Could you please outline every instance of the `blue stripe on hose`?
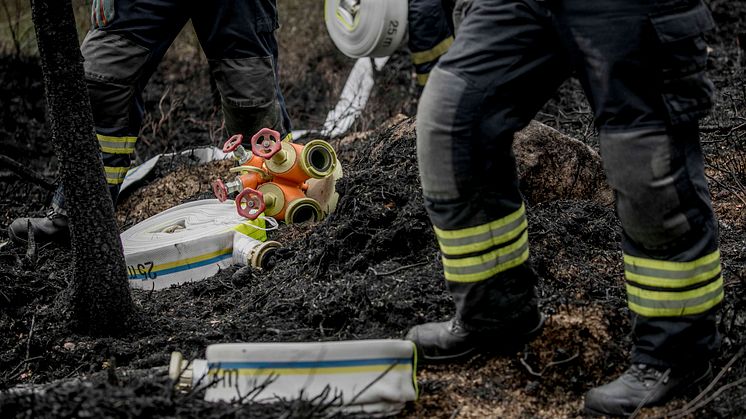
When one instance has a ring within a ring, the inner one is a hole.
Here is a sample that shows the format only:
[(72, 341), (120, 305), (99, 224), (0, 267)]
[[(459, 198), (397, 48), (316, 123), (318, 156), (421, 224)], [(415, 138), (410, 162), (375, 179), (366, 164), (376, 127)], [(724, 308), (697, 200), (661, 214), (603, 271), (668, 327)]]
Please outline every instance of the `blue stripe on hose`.
[[(174, 273), (192, 269), (208, 265), (219, 262), (225, 259), (232, 258), (232, 253), (226, 253), (228, 254), (219, 255), (215, 257), (198, 262), (186, 264), (184, 265), (162, 270), (152, 272), (151, 274), (155, 274), (156, 278), (162, 276)], [(153, 280), (154, 278), (149, 278), (147, 274), (128, 275), (128, 279), (133, 280)]]
[(412, 362), (412, 358), (379, 358), (377, 359), (364, 359), (342, 360), (318, 361), (279, 362), (220, 362), (207, 364), (209, 369), (273, 369), (296, 368), (329, 368), (340, 367), (363, 366), (379, 365), (408, 364)]

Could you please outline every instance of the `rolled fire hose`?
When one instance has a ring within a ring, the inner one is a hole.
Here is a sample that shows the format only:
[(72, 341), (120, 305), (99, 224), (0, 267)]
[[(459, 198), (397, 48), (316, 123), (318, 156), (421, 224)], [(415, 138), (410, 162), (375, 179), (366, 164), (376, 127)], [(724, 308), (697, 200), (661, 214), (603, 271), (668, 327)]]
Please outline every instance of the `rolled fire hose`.
[(408, 27), (408, 1), (402, 0), (325, 0), (325, 21), (328, 33), (338, 49), (346, 55), (353, 58), (370, 57), (385, 57), (391, 55), (401, 44)]
[(346, 413), (389, 415), (398, 413), (406, 402), (416, 400), (418, 395), (416, 376), (416, 354), (413, 342), (401, 340), (362, 340), (356, 341), (297, 343), (238, 343), (209, 345), (206, 351), (206, 360), (185, 361), (179, 352), (172, 353), (169, 374), (179, 390), (186, 391), (192, 388), (206, 388), (205, 400), (230, 402), (248, 399), (244, 396), (250, 393), (252, 402), (275, 402), (279, 399), (293, 400), (301, 397), (311, 400), (329, 390), (329, 398), (318, 403), (329, 402), (336, 394), (341, 395), (337, 405), (332, 405)]
[(261, 267), (270, 250), (280, 247), (278, 242), (266, 241), (266, 220), (276, 223), (273, 219), (260, 217), (252, 222), (237, 215), (234, 202), (221, 203), (215, 199), (189, 202), (166, 210), (135, 225), (121, 234), (130, 285), (134, 288), (159, 290), (173, 285), (204, 279), (233, 264), (240, 264)]

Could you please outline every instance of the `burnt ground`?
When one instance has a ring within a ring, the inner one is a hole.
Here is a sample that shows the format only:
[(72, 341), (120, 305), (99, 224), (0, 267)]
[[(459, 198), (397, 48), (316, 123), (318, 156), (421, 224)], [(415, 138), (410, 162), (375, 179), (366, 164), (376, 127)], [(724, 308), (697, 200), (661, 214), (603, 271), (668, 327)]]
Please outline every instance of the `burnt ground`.
[[(0, 417), (87, 417), (324, 416), (326, 412), (302, 402), (286, 400), (270, 406), (204, 403), (200, 393), (175, 394), (163, 371), (171, 351), (178, 350), (190, 357), (202, 357), (207, 345), (220, 342), (312, 341), (402, 337), (410, 326), (426, 321), (447, 319), (453, 308), (443, 283), (437, 246), (421, 201), (415, 160), (413, 122), (410, 118), (391, 125), (382, 123), (398, 113), (413, 114), (406, 54), (401, 54), (380, 75), (371, 110), (355, 128), (368, 134), (333, 140), (346, 174), (338, 184), (341, 199), (336, 213), (316, 225), (284, 226), (270, 236), (286, 245), (266, 271), (230, 268), (206, 280), (157, 292), (132, 292), (143, 319), (127, 336), (99, 338), (74, 334), (56, 314), (55, 301), (71, 276), (69, 249), (50, 245), (29, 257), (26, 249), (6, 245), (0, 249), (0, 390), (24, 386), (46, 386), (44, 395), (0, 394)], [(620, 373), (627, 365), (630, 339), (619, 245), (620, 228), (613, 209), (590, 200), (555, 200), (541, 203), (528, 202), (533, 265), (539, 275), (543, 309), (551, 316), (542, 335), (515, 356), (495, 358), (480, 356), (460, 365), (430, 367), (419, 372), (421, 399), (403, 412), (404, 417), (581, 417), (582, 393)], [(675, 401), (664, 407), (643, 410), (640, 416), (745, 417), (746, 409), (744, 345), (746, 340), (746, 191), (746, 3), (710, 1), (720, 29), (707, 38), (712, 49), (709, 72), (719, 90), (716, 109), (702, 124), (711, 188), (720, 223), (726, 298), (718, 324), (724, 337), (721, 355), (714, 362), (719, 377), (698, 402)], [(140, 162), (156, 154), (221, 143), (220, 114), (212, 105), (205, 63), (188, 45), (168, 55), (145, 93), (148, 111), (137, 153)], [(289, 107), (298, 128), (318, 127), (334, 100), (352, 63), (335, 52), (318, 27), (303, 25), (302, 6), (285, 1), (287, 20), (279, 35), (286, 54), (282, 74)], [(33, 58), (0, 56), (0, 152), (53, 180), (57, 171), (45, 120), (40, 69)], [(209, 196), (209, 181), (215, 176), (228, 176), (225, 162), (198, 167), (187, 158), (164, 159), (146, 185), (123, 200), (117, 213), (122, 228), (177, 203)], [(595, 147), (597, 143), (588, 106), (576, 82), (569, 81), (536, 118)], [(14, 217), (43, 214), (50, 192), (4, 168), (0, 170), (0, 226), (6, 226)], [(296, 49), (298, 40), (314, 36), (312, 47)]]

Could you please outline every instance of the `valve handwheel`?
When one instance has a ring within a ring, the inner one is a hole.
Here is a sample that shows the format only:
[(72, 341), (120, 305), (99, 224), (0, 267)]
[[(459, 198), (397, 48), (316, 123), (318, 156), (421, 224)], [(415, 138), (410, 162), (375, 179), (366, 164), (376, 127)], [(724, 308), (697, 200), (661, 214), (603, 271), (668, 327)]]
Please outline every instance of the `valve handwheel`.
[(282, 145), (279, 132), (276, 131), (269, 128), (263, 128), (255, 134), (251, 139), (252, 152), (261, 158), (268, 159), (272, 157), (282, 149)]
[(228, 192), (227, 188), (222, 179), (218, 179), (213, 182), (212, 187), (213, 185), (213, 191), (215, 196), (221, 203), (226, 201), (228, 198)]
[(238, 147), (238, 146), (242, 144), (243, 138), (243, 134), (235, 134), (228, 139), (224, 144), (223, 149), (223, 153), (227, 153), (235, 151)]
[(243, 217), (253, 220), (257, 218), (265, 209), (265, 204), (263, 194), (259, 191), (249, 188), (245, 188), (236, 198), (236, 205), (238, 214)]

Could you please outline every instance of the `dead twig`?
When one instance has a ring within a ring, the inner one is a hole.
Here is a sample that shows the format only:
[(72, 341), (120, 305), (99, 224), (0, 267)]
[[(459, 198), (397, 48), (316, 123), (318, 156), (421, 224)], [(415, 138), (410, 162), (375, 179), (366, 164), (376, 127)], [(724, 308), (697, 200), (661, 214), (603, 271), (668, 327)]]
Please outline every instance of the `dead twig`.
[(675, 416), (671, 416), (672, 419), (685, 417), (695, 412), (710, 403), (718, 397), (724, 392), (731, 388), (739, 386), (742, 384), (746, 383), (746, 377), (743, 377), (735, 381), (724, 385), (719, 388), (711, 395), (705, 399), (701, 402), (687, 410), (682, 412)]
[(350, 399), (350, 400), (346, 405), (351, 406), (354, 402), (358, 400), (361, 395), (362, 395), (369, 389), (378, 382), (385, 376), (394, 368), (399, 364), (395, 362), (391, 364), (380, 374)]
[(746, 127), (746, 123), (742, 123), (736, 125), (736, 124), (725, 126), (717, 127), (719, 126), (710, 126), (700, 127), (700, 131), (704, 133), (717, 132), (727, 131), (726, 136), (729, 135), (738, 130), (745, 129)]
[(26, 359), (29, 359), (30, 355), (30, 350), (31, 342), (33, 335), (35, 323), (35, 317), (36, 313), (33, 314), (28, 338), (26, 348)]
[(540, 371), (539, 373), (535, 372), (532, 368), (525, 360), (525, 356), (519, 359), (520, 362), (526, 369), (531, 375), (538, 377), (542, 377), (542, 373)]
[(19, 163), (11, 158), (7, 156), (0, 154), (0, 167), (5, 167), (13, 172), (23, 179), (38, 185), (47, 190), (51, 191), (55, 190), (56, 186), (43, 176)]
[(402, 266), (393, 270), (385, 272), (378, 272), (372, 267), (367, 268), (376, 276), (386, 276), (394, 274), (403, 270), (409, 269), (417, 267), (426, 265), (428, 263), (426, 260), (425, 262), (421, 262), (413, 264)]
[(544, 373), (548, 369), (552, 367), (570, 362), (574, 360), (579, 357), (579, 352), (577, 352), (568, 358), (557, 361), (552, 361), (548, 363), (538, 372), (534, 371), (530, 365), (527, 362), (528, 353), (526, 352), (523, 357), (519, 359), (521, 363), (527, 370), (531, 375), (538, 377), (542, 377)]
[(741, 357), (746, 351), (746, 346), (740, 349), (721, 370), (708, 386), (695, 397), (681, 408), (667, 413), (659, 418), (668, 417), (674, 418), (689, 415), (705, 405), (709, 402), (700, 405), (699, 402), (704, 398), (707, 393), (711, 391), (733, 365), (737, 359)]

